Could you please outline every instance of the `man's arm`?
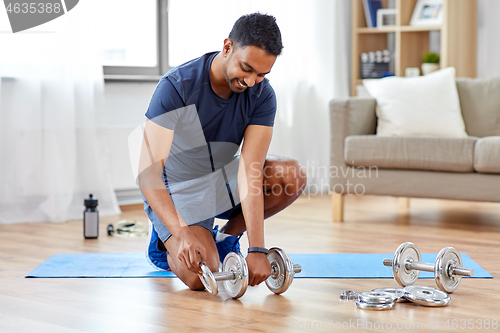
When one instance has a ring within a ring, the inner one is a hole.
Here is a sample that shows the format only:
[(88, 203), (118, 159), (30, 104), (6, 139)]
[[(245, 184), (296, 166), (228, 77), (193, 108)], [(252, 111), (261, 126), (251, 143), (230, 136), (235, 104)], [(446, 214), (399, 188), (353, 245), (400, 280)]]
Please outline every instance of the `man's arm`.
[[(245, 130), (238, 174), (238, 183), (242, 209), (246, 227), (249, 244), (250, 247), (265, 247), (264, 236), (264, 199), (263, 190), (264, 168), (266, 157), (273, 133), (273, 128), (268, 126), (251, 125)], [(256, 285), (266, 280), (269, 276), (271, 271), (269, 261), (264, 253), (254, 252), (248, 254), (247, 259), (249, 270), (249, 285)]]
[(145, 126), (139, 162), (139, 186), (144, 196), (156, 214), (162, 222), (172, 234), (172, 237), (179, 239), (180, 246), (177, 254), (170, 254), (178, 256), (179, 259), (186, 264), (189, 269), (200, 274), (200, 268), (197, 262), (204, 262), (205, 256), (205, 248), (188, 228), (186, 223), (175, 207), (168, 191), (162, 180), (161, 175), (169, 154), (174, 135), (174, 131), (158, 125), (152, 121), (148, 120)]

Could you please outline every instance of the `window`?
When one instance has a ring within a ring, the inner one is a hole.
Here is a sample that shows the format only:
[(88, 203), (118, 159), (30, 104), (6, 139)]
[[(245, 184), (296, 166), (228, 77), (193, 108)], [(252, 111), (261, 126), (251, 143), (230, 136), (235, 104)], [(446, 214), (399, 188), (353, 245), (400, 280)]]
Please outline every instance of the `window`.
[(162, 74), (168, 70), (168, 36), (167, 32), (168, 22), (168, 0), (143, 0), (139, 1), (125, 0), (106, 0), (101, 2), (98, 17), (100, 27), (103, 63), (105, 79), (132, 80), (157, 80)]
[(144, 0), (140, 1), (126, 0), (102, 0), (99, 20), (103, 50), (104, 72), (106, 80), (146, 80), (157, 81), (170, 67), (179, 65), (187, 61), (198, 57), (207, 52), (222, 50), (224, 37), (228, 35), (235, 21), (242, 15), (251, 11), (246, 2), (235, 2), (231, 0)]
[(244, 6), (245, 2), (222, 0), (169, 0), (169, 27), (168, 25), (169, 56), (170, 66), (176, 66), (209, 52), (222, 50), (224, 38), (227, 37), (235, 21), (242, 15), (246, 13), (246, 8), (239, 8)]

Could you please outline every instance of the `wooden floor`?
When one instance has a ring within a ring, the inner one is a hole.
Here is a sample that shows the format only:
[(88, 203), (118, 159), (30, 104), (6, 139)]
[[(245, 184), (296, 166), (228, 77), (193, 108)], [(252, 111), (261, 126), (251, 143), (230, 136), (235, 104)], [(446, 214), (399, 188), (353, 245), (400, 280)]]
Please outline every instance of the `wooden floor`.
[[(454, 246), (462, 253), (466, 253), (492, 275), (495, 279), (464, 279), (452, 298), (451, 306), (441, 308), (431, 308), (399, 303), (394, 310), (379, 312), (356, 309), (353, 302), (340, 301), (338, 295), (342, 290), (353, 289), (359, 292), (381, 287), (397, 287), (396, 281), (388, 279), (295, 279), (289, 290), (280, 296), (272, 294), (264, 284), (251, 288), (238, 300), (229, 299), (224, 293), (214, 296), (206, 292), (194, 292), (187, 289), (178, 279), (166, 278), (112, 279), (25, 279), (26, 275), (55, 253), (115, 253), (144, 252), (146, 238), (120, 238), (106, 236), (105, 226), (124, 217), (147, 221), (145, 214), (141, 209), (126, 211), (120, 216), (102, 218), (99, 240), (83, 240), (82, 222), (0, 225), (0, 332), (142, 332), (240, 331), (245, 332), (331, 331), (422, 331), (426, 332), (459, 331), (500, 331), (500, 204), (418, 199), (411, 199), (410, 210), (401, 212), (396, 197), (346, 197), (345, 223), (331, 223), (330, 199), (327, 195), (310, 198), (303, 196), (287, 210), (266, 221), (266, 245), (280, 247), (291, 253), (392, 253), (400, 243), (407, 241), (415, 242), (423, 253), (436, 253), (445, 246)], [(434, 280), (424, 279), (417, 284), (435, 286)], [(243, 239), (242, 248), (248, 247)]]

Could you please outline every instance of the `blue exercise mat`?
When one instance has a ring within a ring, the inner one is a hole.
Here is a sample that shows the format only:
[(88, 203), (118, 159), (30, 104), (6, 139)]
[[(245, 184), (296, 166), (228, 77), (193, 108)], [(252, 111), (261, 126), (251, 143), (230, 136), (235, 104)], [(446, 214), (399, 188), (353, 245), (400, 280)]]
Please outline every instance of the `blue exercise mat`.
[[(56, 254), (43, 263), (26, 277), (51, 278), (135, 278), (158, 277), (176, 277), (174, 273), (156, 270), (148, 262), (144, 254), (139, 253), (119, 254), (111, 254)], [(391, 267), (387, 267), (382, 264), (384, 258), (392, 258), (394, 254), (289, 254), (293, 262), (301, 265), (303, 271), (295, 276), (295, 278), (393, 278)], [(490, 274), (465, 254), (462, 254), (463, 266), (474, 270), (474, 278), (493, 278)], [(438, 254), (422, 254), (422, 261), (433, 263)], [(420, 272), (420, 278), (434, 278), (433, 273), (427, 272)]]

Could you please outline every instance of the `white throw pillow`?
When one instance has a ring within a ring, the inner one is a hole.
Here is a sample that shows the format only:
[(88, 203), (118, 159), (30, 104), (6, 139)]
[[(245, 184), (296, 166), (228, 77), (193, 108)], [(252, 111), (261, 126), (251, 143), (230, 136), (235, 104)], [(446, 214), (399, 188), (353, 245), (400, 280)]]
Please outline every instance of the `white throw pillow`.
[(407, 78), (399, 77), (389, 77), (381, 79), (366, 79), (362, 81), (369, 94), (377, 100), (377, 107), (376, 111), (378, 119), (377, 136), (428, 136), (451, 137), (467, 137), (465, 126), (461, 112), (460, 104), (455, 79), (455, 68), (449, 67), (424, 76)]

